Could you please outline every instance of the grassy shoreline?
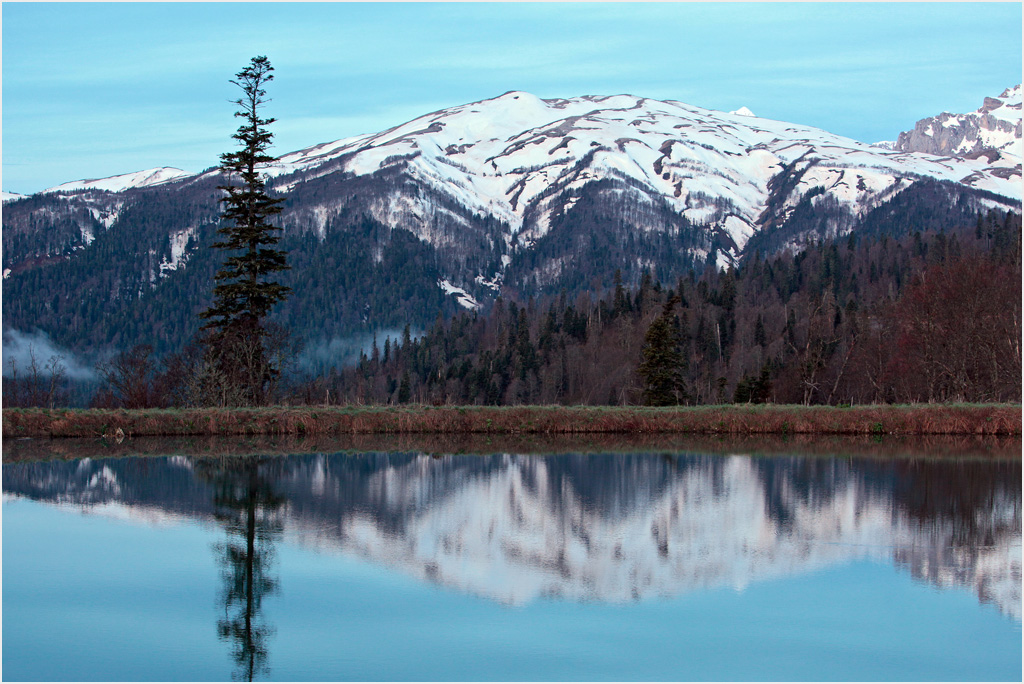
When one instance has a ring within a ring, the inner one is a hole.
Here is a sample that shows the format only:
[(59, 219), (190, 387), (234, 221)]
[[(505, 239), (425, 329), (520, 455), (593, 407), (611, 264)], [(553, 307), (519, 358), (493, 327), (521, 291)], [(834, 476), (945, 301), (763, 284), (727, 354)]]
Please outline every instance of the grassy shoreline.
[(280, 407), (225, 409), (149, 409), (143, 410), (3, 409), (3, 440), (25, 438), (192, 436), (416, 434), (580, 435), (585, 434), (797, 435), (958, 435), (1021, 436), (1022, 413), (1020, 404), (955, 404), (951, 405), (885, 405), (852, 407), (747, 405), (656, 408), (640, 407), (525, 406), (503, 407), (402, 406)]

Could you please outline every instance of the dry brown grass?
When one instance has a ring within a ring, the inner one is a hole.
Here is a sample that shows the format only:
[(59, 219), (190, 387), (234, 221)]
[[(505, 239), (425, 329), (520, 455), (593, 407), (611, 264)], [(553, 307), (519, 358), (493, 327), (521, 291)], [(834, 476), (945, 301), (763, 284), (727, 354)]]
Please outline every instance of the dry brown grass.
[(277, 407), (232, 409), (134, 410), (3, 409), (3, 439), (26, 437), (100, 437), (129, 439), (142, 436), (257, 435), (462, 434), (547, 435), (597, 433), (650, 435), (671, 433), (705, 435), (1021, 435), (1021, 405), (960, 405), (867, 406), (846, 408), (824, 407), (738, 405), (682, 408), (521, 406), (517, 407)]

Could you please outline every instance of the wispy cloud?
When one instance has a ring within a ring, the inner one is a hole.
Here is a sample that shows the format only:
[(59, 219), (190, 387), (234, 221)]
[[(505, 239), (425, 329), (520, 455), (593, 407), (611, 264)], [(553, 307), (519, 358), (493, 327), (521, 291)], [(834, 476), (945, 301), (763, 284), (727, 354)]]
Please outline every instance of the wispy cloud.
[[(393, 347), (402, 339), (403, 331), (396, 329), (382, 329), (372, 333), (365, 333), (311, 343), (304, 349), (298, 360), (299, 369), (310, 372), (322, 372), (332, 367), (340, 368), (357, 364), (361, 354), (372, 355), (372, 348), (375, 340), (379, 353), (383, 354), (385, 344), (388, 339)], [(411, 339), (417, 339), (421, 333), (410, 332)]]
[(46, 333), (41, 331), (28, 332), (9, 329), (2, 332), (3, 377), (11, 377), (15, 372), (21, 377), (27, 377), (34, 362), (40, 377), (49, 377), (50, 367), (63, 366), (66, 370), (66, 377), (72, 380), (96, 380), (97, 376), (93, 366), (86, 364), (70, 352), (54, 344)]

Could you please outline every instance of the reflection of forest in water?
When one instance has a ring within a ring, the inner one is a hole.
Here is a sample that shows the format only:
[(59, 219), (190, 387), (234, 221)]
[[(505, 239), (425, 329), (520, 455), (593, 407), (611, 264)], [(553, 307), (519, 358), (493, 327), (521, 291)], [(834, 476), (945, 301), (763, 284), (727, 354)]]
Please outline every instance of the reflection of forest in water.
[(224, 564), (224, 614), (219, 634), (234, 645), (239, 678), (252, 678), (265, 664), (268, 628), (260, 622), (260, 600), (275, 590), (277, 580), (270, 569), (274, 540), (280, 537), (356, 555), (429, 581), (506, 603), (525, 603), (543, 596), (586, 601), (629, 601), (676, 595), (704, 587), (744, 585), (862, 558), (886, 560), (937, 586), (962, 586), (1019, 620), (1021, 613), (1021, 461), (1013, 460), (851, 459), (664, 454), (436, 456), (407, 453), (204, 459), (186, 457), (92, 460), (4, 465), (4, 492), (40, 500), (117, 509), (136, 517), (177, 516), (218, 521), (227, 531), (227, 540), (217, 551)]

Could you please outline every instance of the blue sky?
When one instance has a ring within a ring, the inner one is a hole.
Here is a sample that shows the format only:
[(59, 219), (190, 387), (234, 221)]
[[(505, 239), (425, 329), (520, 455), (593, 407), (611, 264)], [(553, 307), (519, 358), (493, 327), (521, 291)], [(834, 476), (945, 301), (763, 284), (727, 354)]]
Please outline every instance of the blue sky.
[(535, 3), (305, 3), (2, 3), (3, 190), (28, 193), (71, 180), (109, 176), (163, 165), (198, 171), (216, 164), (220, 153), (232, 149), (234, 87), (227, 81), (255, 55), (268, 55), (276, 69), (267, 114), (277, 117), (274, 153), (280, 154), (325, 141), (384, 129), (438, 109), (521, 90), (546, 98), (625, 93), (725, 110), (747, 106), (759, 116), (811, 125), (864, 141), (889, 140), (927, 115), (976, 110), (985, 98), (1021, 82), (1021, 3)]

